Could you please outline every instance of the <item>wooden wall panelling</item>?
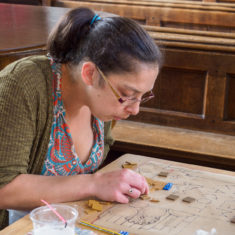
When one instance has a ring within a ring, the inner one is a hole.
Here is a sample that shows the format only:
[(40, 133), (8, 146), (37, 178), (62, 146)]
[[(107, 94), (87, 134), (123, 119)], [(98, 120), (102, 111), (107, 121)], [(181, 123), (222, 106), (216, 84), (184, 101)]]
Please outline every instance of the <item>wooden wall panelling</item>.
[(225, 106), (224, 115), (225, 120), (229, 122), (230, 121), (234, 121), (235, 119), (235, 107), (234, 109), (235, 103), (235, 74), (227, 74), (226, 92)]
[(200, 71), (192, 69), (182, 69), (171, 67), (166, 67), (166, 66), (162, 69), (161, 74), (156, 83), (156, 98), (149, 102), (145, 104), (145, 107), (154, 107), (158, 109), (167, 110), (195, 115), (202, 117), (204, 115), (203, 106), (204, 97), (205, 89), (206, 71)]
[(205, 115), (206, 119), (212, 123), (219, 121), (223, 122), (224, 121), (224, 114), (226, 94), (226, 85), (227, 81), (226, 72), (224, 71), (217, 71), (216, 68), (214, 70), (210, 70), (208, 73), (207, 81), (207, 94), (205, 98), (206, 103), (205, 106)]
[[(227, 76), (218, 75), (212, 70), (206, 69), (219, 59), (220, 55), (218, 55), (216, 59), (213, 54), (208, 53), (200, 56), (199, 52), (189, 52), (178, 49), (165, 48), (166, 56), (165, 67), (160, 73), (156, 87), (155, 85), (156, 101), (157, 105), (149, 103), (146, 103), (138, 116), (134, 116), (129, 119), (132, 120), (149, 123), (186, 128), (198, 130), (217, 132), (220, 133), (235, 134), (235, 123), (233, 119), (228, 122), (223, 114), (225, 110), (230, 110), (229, 115), (230, 113), (230, 118), (234, 112), (234, 105), (232, 105), (232, 100), (234, 100), (234, 96), (231, 90), (230, 85), (235, 83), (227, 83)], [(178, 86), (168, 86), (168, 89), (162, 89), (166, 86), (167, 80), (164, 80), (170, 70), (174, 71), (178, 70), (178, 75), (182, 71), (181, 77), (175, 77), (177, 80)], [(230, 55), (227, 57), (221, 53), (221, 56), (226, 62), (231, 64), (235, 57)], [(186, 67), (191, 74), (196, 70), (198, 70), (197, 75), (198, 81), (195, 80), (196, 76), (194, 75), (191, 79), (189, 72), (184, 73), (183, 67)], [(191, 93), (191, 89), (189, 85), (189, 81), (185, 82), (184, 79), (193, 81), (195, 92)], [(183, 64), (184, 58), (188, 58), (191, 62), (191, 70), (189, 69), (190, 65)], [(179, 87), (182, 86), (180, 91), (184, 90), (183, 94), (178, 93), (177, 87)], [(170, 95), (175, 92), (176, 94), (172, 96), (174, 99), (170, 100)], [(180, 65), (176, 62), (175, 58), (183, 63)], [(229, 97), (227, 104), (225, 101), (225, 97)], [(197, 64), (198, 60), (201, 58), (202, 62)], [(188, 85), (185, 90), (184, 84)], [(184, 99), (190, 100), (185, 103)], [(165, 69), (167, 67), (167, 73), (165, 74)], [(190, 111), (190, 104), (192, 104), (192, 108)], [(165, 101), (162, 105), (160, 104)], [(226, 88), (226, 83), (228, 87)]]

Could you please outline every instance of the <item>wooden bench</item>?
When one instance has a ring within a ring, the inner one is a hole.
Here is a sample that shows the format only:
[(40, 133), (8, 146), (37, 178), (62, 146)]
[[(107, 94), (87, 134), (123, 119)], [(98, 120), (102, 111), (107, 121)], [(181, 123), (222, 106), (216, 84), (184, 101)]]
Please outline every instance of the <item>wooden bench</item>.
[[(235, 57), (235, 35), (231, 33), (223, 33), (222, 38), (220, 33), (191, 30), (186, 30), (153, 26), (145, 26), (155, 41), (164, 47), (165, 55), (165, 60), (164, 67), (158, 79), (154, 90), (157, 98), (147, 104), (142, 108), (139, 115), (131, 118), (128, 122), (130, 126), (136, 125), (136, 131), (135, 136), (143, 137), (147, 134), (143, 131), (142, 124), (156, 132), (154, 139), (159, 140), (158, 134), (160, 129), (171, 130), (166, 132), (165, 136), (167, 144), (167, 136), (176, 136), (179, 143), (184, 140), (191, 140), (194, 132), (197, 137), (207, 136), (198, 141), (198, 145), (194, 145), (194, 149), (190, 152), (193, 147), (186, 142), (181, 145), (180, 149), (175, 147), (174, 144), (169, 142), (167, 146), (163, 146), (158, 143), (147, 144), (148, 142), (144, 138), (136, 144), (134, 139), (129, 139), (124, 138), (125, 130), (129, 130), (127, 126), (122, 127), (117, 125), (114, 128), (114, 136), (118, 139), (113, 149), (121, 151), (139, 151), (135, 153), (146, 154), (179, 160), (185, 160), (190, 159), (191, 161), (213, 163), (227, 169), (234, 166), (233, 157), (234, 148), (232, 144), (234, 140), (235, 130), (235, 115), (234, 104), (235, 96), (233, 92), (235, 88), (235, 69), (234, 65)], [(226, 146), (220, 151), (225, 151), (223, 154), (214, 148), (212, 142), (217, 146), (219, 142), (221, 147)], [(23, 12), (27, 12), (31, 12), (33, 8), (25, 8)], [(205, 150), (206, 146), (207, 142), (210, 150)], [(177, 135), (177, 133), (184, 133), (184, 135)], [(45, 41), (40, 45), (45, 46)], [(175, 130), (174, 135), (170, 134)], [(224, 139), (223, 143), (219, 140)], [(61, 8), (63, 10), (67, 11), (67, 9)], [(119, 128), (119, 137), (117, 128)], [(16, 39), (21, 40), (13, 35)], [(230, 145), (231, 149), (227, 150)], [(205, 149), (204, 153), (201, 149)]]
[(113, 135), (117, 140), (112, 150), (123, 153), (126, 152), (148, 155), (177, 161), (181, 161), (233, 170), (235, 169), (235, 96), (234, 92), (235, 88), (235, 69), (234, 65), (235, 55), (235, 34), (229, 33), (223, 35), (223, 39), (219, 33), (165, 28), (150, 26), (144, 26), (156, 42), (164, 47), (165, 59), (164, 66), (157, 80), (154, 90), (156, 97), (155, 99), (145, 104), (140, 110), (139, 116), (131, 117), (127, 122), (118, 122), (113, 131)]
[(222, 38), (220, 33), (175, 29), (164, 28), (151, 26), (144, 26), (148, 31), (157, 44), (162, 45), (165, 56), (164, 66), (157, 80), (154, 90), (156, 98), (146, 104), (142, 107), (139, 115), (130, 119), (132, 120), (147, 123), (185, 128), (231, 135), (235, 135), (235, 108), (234, 103), (235, 99), (235, 95), (233, 91), (235, 88), (235, 68), (234, 64), (235, 58), (235, 34), (228, 33), (224, 33)]
[(108, 12), (131, 18), (136, 20), (143, 24), (156, 26), (167, 27), (187, 28), (191, 29), (208, 30), (212, 31), (235, 32), (235, 11), (234, 4), (229, 4), (232, 6), (220, 6), (219, 4), (215, 5), (215, 3), (211, 5), (207, 3), (206, 5), (202, 3), (193, 4), (189, 3), (166, 2), (164, 1), (160, 2), (156, 1), (138, 1), (118, 0), (114, 1), (108, 0), (81, 0), (77, 1), (63, 0), (52, 0), (51, 2), (52, 6), (67, 7), (88, 7), (95, 10)]
[[(145, 26), (155, 41), (165, 47), (165, 63), (156, 85), (155, 92), (157, 97), (145, 107), (142, 108), (140, 115), (132, 120), (165, 125), (214, 132), (233, 135), (235, 134), (234, 121), (235, 117), (233, 88), (235, 88), (234, 80), (235, 72), (234, 63), (235, 59), (234, 55), (235, 51), (235, 36), (231, 33), (223, 33), (222, 39), (220, 33), (166, 28), (150, 26)], [(9, 25), (1, 24), (1, 35), (6, 35), (0, 38), (1, 51), (0, 52), (0, 65), (7, 64), (18, 57), (27, 55), (31, 53), (45, 53), (45, 44), (49, 29), (68, 9), (62, 8), (58, 8), (27, 6), (21, 6), (2, 4), (0, 13), (5, 15)], [(10, 22), (13, 21), (12, 14), (6, 12), (14, 12), (14, 22), (19, 23), (17, 11), (22, 12), (28, 17), (19, 31), (8, 30), (17, 27)], [(45, 21), (45, 13), (48, 17), (48, 11), (52, 21)], [(31, 35), (32, 31), (27, 28), (34, 27), (33, 34)], [(168, 85), (172, 83), (172, 88)], [(170, 97), (175, 97), (174, 101)], [(11, 38), (15, 40), (7, 40)], [(51, 25), (46, 25), (50, 22)]]
[[(196, 4), (200, 3), (207, 4), (217, 4), (219, 3), (221, 5), (225, 5), (233, 3), (235, 3), (235, 0), (145, 0), (145, 2), (168, 2), (183, 3), (183, 4), (187, 3), (194, 4), (194, 3)], [(135, 0), (126, 0), (129, 1), (137, 1)]]
[(144, 154), (151, 157), (161, 158), (175, 161), (179, 161), (223, 169), (235, 171), (235, 136), (231, 136), (199, 131), (194, 131), (187, 129), (170, 127), (130, 121), (118, 121), (115, 125), (112, 131), (113, 136), (116, 141), (114, 145), (111, 149), (111, 154), (108, 155), (113, 159), (115, 154), (121, 155), (124, 153)]
[[(196, 3), (200, 2), (205, 3), (217, 3), (222, 4), (226, 3), (224, 4), (229, 3), (235, 3), (235, 0), (184, 0), (186, 1), (180, 0), (173, 0), (171, 1), (178, 2), (183, 2), (187, 1), (186, 2), (188, 1), (192, 3), (196, 2)], [(168, 2), (170, 0), (159, 0), (162, 1)], [(147, 0), (150, 1), (160, 1), (158, 0)], [(128, 0), (131, 1), (136, 1), (134, 0)]]

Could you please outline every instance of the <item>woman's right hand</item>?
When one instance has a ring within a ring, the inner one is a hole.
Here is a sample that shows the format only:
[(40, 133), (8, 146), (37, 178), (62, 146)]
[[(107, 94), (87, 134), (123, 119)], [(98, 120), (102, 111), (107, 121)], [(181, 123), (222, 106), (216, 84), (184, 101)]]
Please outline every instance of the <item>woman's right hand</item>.
[(143, 194), (149, 194), (149, 189), (148, 184), (143, 176), (129, 169), (122, 169), (118, 170), (104, 173), (98, 172), (93, 175), (92, 194), (98, 198), (105, 201), (115, 201), (121, 203), (129, 203), (129, 197), (136, 198)]

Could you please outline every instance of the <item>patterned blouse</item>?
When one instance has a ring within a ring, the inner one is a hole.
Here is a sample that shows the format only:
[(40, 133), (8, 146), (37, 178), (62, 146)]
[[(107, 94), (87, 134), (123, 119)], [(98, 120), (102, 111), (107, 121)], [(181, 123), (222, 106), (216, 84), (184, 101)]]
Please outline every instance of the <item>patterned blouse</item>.
[(46, 175), (64, 176), (91, 173), (97, 170), (100, 165), (102, 161), (104, 149), (104, 122), (94, 117), (92, 122), (94, 137), (94, 143), (89, 158), (85, 164), (81, 162), (78, 155), (76, 154), (71, 135), (69, 128), (66, 122), (66, 111), (63, 104), (61, 93), (61, 64), (55, 63), (51, 57), (49, 57), (52, 69), (53, 77), (53, 89), (54, 115), (52, 127), (48, 149), (43, 167), (41, 174)]

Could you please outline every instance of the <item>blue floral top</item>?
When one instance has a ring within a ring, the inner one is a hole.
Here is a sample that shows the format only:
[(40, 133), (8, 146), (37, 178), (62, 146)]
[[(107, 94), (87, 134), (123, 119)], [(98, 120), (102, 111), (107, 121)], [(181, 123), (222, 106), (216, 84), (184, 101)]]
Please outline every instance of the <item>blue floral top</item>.
[(104, 149), (104, 122), (94, 117), (93, 119), (94, 143), (89, 158), (85, 164), (83, 165), (75, 151), (75, 147), (74, 147), (71, 134), (65, 118), (66, 111), (63, 104), (61, 93), (61, 65), (54, 62), (52, 58), (49, 57), (52, 69), (53, 75), (53, 89), (54, 115), (49, 144), (48, 149), (43, 167), (41, 174), (46, 175), (64, 176), (90, 173), (94, 172), (98, 168), (102, 161)]

